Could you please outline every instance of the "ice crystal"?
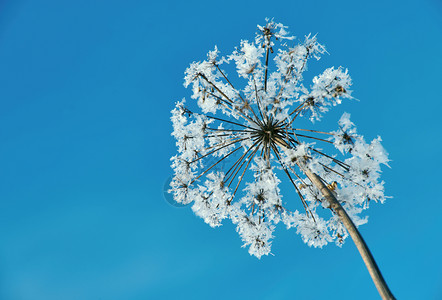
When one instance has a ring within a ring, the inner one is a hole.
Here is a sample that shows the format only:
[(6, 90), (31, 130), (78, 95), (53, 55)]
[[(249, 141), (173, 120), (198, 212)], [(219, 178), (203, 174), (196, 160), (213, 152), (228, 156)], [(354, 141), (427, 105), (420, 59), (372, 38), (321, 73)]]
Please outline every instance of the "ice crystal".
[[(340, 246), (348, 235), (340, 220), (329, 207), (319, 191), (303, 173), (307, 169), (319, 176), (323, 182), (333, 193), (356, 225), (364, 224), (368, 219), (360, 214), (368, 208), (370, 201), (385, 201), (383, 183), (380, 179), (380, 164), (387, 165), (388, 159), (379, 137), (368, 144), (358, 132), (346, 112), (339, 121), (337, 131), (325, 132), (303, 127), (297, 121), (304, 117), (318, 122), (326, 112), (346, 99), (351, 99), (351, 79), (346, 68), (326, 68), (323, 73), (314, 77), (309, 89), (303, 85), (303, 72), (307, 70), (307, 62), (312, 57), (319, 60), (326, 48), (318, 42), (316, 36), (307, 35), (302, 41), (295, 42), (295, 38), (289, 35), (286, 27), (267, 19), (267, 24), (259, 27), (254, 43), (244, 39), (231, 55), (220, 57), (218, 47), (208, 53), (206, 60), (192, 63), (185, 72), (184, 85), (192, 87), (192, 98), (196, 100), (201, 112), (188, 109), (184, 100), (177, 102), (172, 112), (173, 133), (178, 149), (178, 155), (171, 158), (174, 175), (171, 186), (175, 201), (185, 204), (192, 203), (192, 210), (212, 227), (221, 226), (223, 219), (229, 219), (237, 226), (237, 230), (250, 254), (259, 257), (270, 253), (275, 225), (281, 222), (289, 228), (294, 227), (308, 246), (321, 247), (334, 240)], [(283, 200), (280, 187), (280, 176), (289, 181), (300, 200), (299, 210), (294, 206), (292, 197)], [(239, 78), (228, 78), (222, 66), (233, 62)], [(333, 146), (337, 151), (326, 154), (321, 145)], [(232, 84), (245, 79), (245, 88), (239, 89)]]

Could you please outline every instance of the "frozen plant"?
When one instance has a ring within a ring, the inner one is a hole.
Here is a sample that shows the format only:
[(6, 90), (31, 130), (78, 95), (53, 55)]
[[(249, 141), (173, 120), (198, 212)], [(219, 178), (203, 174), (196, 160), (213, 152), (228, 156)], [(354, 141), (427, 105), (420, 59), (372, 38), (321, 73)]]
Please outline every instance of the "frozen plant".
[[(171, 186), (175, 201), (184, 204), (193, 203), (192, 211), (212, 227), (221, 226), (223, 219), (229, 219), (236, 225), (237, 231), (250, 254), (259, 257), (270, 254), (274, 228), (280, 221), (288, 228), (294, 228), (308, 246), (321, 247), (331, 242), (341, 245), (350, 234), (357, 246), (381, 295), (387, 299), (394, 299), (356, 227), (367, 222), (367, 218), (361, 215), (371, 202), (385, 202), (383, 182), (380, 178), (381, 166), (388, 163), (387, 153), (382, 146), (380, 136), (369, 143), (359, 134), (348, 113), (344, 113), (334, 131), (326, 132), (304, 127), (307, 122), (302, 120), (319, 121), (326, 112), (346, 99), (351, 99), (351, 79), (346, 68), (327, 68), (306, 87), (303, 82), (303, 74), (311, 57), (318, 60), (326, 51), (324, 46), (318, 43), (316, 36), (308, 35), (301, 41), (295, 41), (282, 24), (267, 20), (266, 26), (259, 26), (255, 41), (242, 40), (239, 47), (227, 56), (221, 56), (217, 48), (209, 52), (206, 60), (192, 63), (185, 72), (185, 86), (192, 88), (192, 97), (198, 103), (191, 109), (184, 100), (177, 102), (172, 112), (173, 132), (179, 153), (171, 158), (174, 175)], [(301, 201), (298, 211), (292, 200), (281, 197), (280, 178), (289, 181)], [(228, 77), (224, 67), (236, 68), (239, 78)], [(245, 80), (243, 89), (234, 86)]]

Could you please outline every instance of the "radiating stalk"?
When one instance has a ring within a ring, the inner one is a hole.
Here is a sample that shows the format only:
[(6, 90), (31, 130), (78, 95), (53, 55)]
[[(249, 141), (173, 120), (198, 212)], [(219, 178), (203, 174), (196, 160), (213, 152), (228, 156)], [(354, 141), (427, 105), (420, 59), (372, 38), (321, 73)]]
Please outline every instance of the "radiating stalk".
[(270, 51), (270, 42), (268, 46), (267, 44), (266, 50), (266, 54), (265, 67), (265, 72), (264, 87), (264, 91), (267, 92), (267, 86), (268, 70), (269, 53)]

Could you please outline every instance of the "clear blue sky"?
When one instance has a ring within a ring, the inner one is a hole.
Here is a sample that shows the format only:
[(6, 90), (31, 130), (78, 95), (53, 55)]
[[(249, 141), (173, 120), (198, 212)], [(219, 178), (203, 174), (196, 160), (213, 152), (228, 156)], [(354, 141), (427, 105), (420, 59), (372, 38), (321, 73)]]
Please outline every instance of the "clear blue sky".
[(330, 54), (312, 67), (312, 72), (334, 65), (348, 67), (354, 81), (354, 95), (360, 102), (350, 101), (338, 107), (322, 122), (334, 129), (340, 113), (350, 112), (360, 132), (370, 139), (381, 135), (390, 154), (392, 169), (385, 169), (386, 193), (394, 197), (383, 205), (371, 205), (369, 223), (360, 228), (397, 299), (442, 299), (442, 198), (440, 193), (442, 158), (441, 112), (442, 108), (442, 3), (436, 0), (388, 1), (225, 1), (12, 1), (0, 1), (0, 300), (150, 299), (377, 299), (377, 292), (351, 240), (341, 248), (331, 245), (321, 249), (310, 249), (294, 232), (278, 228), (272, 250), (275, 255), (258, 260), (247, 253), (231, 224), (213, 230), (186, 207), (173, 207), (163, 197), (162, 188), (171, 174), (168, 158), (176, 152), (169, 119), (174, 102), (191, 95), (183, 86), (183, 72), (190, 62), (201, 59), (216, 43), (223, 53), (229, 53), (240, 40), (253, 38), (257, 24), (270, 17), (289, 26), (292, 33), (298, 36), (315, 32)]

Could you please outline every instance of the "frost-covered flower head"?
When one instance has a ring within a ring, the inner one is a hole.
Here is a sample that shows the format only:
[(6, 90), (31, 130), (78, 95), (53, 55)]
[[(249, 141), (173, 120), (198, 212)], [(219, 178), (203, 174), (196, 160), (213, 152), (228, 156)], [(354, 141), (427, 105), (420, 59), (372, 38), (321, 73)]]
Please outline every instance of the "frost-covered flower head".
[[(269, 254), (275, 225), (281, 222), (289, 228), (294, 227), (309, 246), (321, 247), (334, 240), (340, 246), (348, 235), (340, 220), (333, 212), (318, 190), (304, 174), (306, 169), (317, 174), (336, 197), (357, 226), (366, 222), (366, 218), (359, 216), (372, 200), (381, 202), (385, 200), (383, 182), (379, 180), (381, 170), (379, 165), (388, 163), (387, 153), (383, 148), (379, 137), (368, 144), (358, 133), (348, 114), (344, 113), (339, 122), (337, 131), (325, 132), (300, 126), (303, 117), (318, 122), (328, 110), (345, 99), (351, 99), (351, 79), (347, 70), (341, 67), (325, 69), (307, 88), (303, 83), (303, 72), (307, 70), (307, 62), (312, 57), (319, 60), (325, 49), (317, 40), (316, 36), (307, 35), (302, 41), (297, 41), (287, 33), (286, 27), (267, 19), (266, 25), (259, 27), (254, 43), (243, 39), (238, 47), (229, 56), (221, 57), (217, 48), (209, 52), (206, 60), (192, 63), (185, 72), (185, 86), (192, 88), (192, 98), (196, 100), (199, 109), (190, 109), (183, 98), (172, 111), (173, 132), (179, 153), (171, 159), (174, 175), (171, 186), (175, 201), (184, 204), (193, 203), (192, 210), (212, 227), (220, 226), (224, 219), (230, 219), (236, 226), (245, 246), (249, 246), (249, 253), (258, 257)], [(299, 197), (281, 198), (280, 179), (287, 180)], [(224, 67), (230, 65), (232, 71), (235, 67), (239, 77), (233, 76), (228, 77)], [(332, 153), (325, 153), (322, 147), (338, 149)], [(300, 199), (297, 206), (296, 198)]]

